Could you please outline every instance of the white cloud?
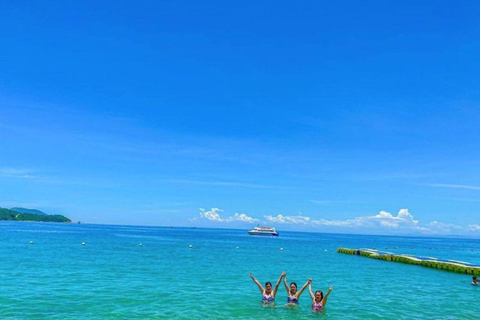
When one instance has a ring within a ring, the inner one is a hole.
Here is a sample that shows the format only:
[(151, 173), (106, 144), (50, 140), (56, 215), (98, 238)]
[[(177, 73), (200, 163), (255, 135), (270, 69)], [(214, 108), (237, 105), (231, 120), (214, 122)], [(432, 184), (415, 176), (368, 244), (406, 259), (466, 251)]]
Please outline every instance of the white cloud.
[(427, 225), (427, 229), (433, 233), (441, 233), (446, 234), (451, 233), (456, 231), (457, 233), (465, 230), (461, 227), (457, 225), (444, 223), (436, 221), (433, 221), (428, 224)]
[(228, 218), (224, 220), (228, 222), (235, 221), (237, 221), (249, 223), (259, 222), (261, 220), (253, 218), (249, 216), (244, 213), (238, 214), (240, 213), (235, 213), (234, 216)]
[(208, 220), (213, 221), (223, 222), (225, 220), (221, 218), (218, 212), (223, 212), (223, 210), (217, 208), (213, 208), (209, 211), (204, 210), (206, 209), (200, 208), (200, 212), (199, 213), (200, 217)]
[(396, 216), (386, 211), (380, 211), (378, 214), (370, 216), (362, 216), (351, 219), (343, 220), (327, 220), (323, 219), (317, 220), (312, 220), (312, 223), (316, 225), (323, 226), (344, 227), (351, 228), (380, 229), (393, 229), (406, 231), (408, 230), (425, 231), (428, 229), (418, 226), (419, 221), (414, 219), (407, 209), (401, 209)]
[(393, 219), (393, 215), (391, 213), (384, 211), (380, 211), (377, 215), (373, 216), (372, 217), (372, 218), (377, 219)]
[(276, 215), (278, 216), (265, 215), (264, 218), (268, 221), (273, 223), (288, 224), (302, 224), (307, 225), (305, 224), (310, 224), (312, 220), (311, 219), (310, 217), (300, 215), (296, 216), (285, 216), (281, 214)]
[(372, 229), (376, 228), (385, 229), (413, 230), (420, 231), (427, 231), (429, 228), (421, 227), (419, 225), (419, 221), (414, 219), (407, 209), (401, 209), (396, 216), (386, 211), (380, 211), (377, 215), (356, 217), (352, 219), (339, 220), (314, 219), (310, 217), (301, 215), (291, 216), (279, 214), (275, 216), (268, 215), (264, 216), (266, 220), (273, 223), (286, 224), (318, 226), (352, 228), (359, 228)]
[(412, 215), (409, 213), (408, 209), (401, 209), (398, 214), (397, 217), (399, 219), (403, 221), (406, 221), (414, 224), (418, 224), (418, 220), (414, 220)]
[[(200, 213), (199, 211), (200, 218), (206, 219), (211, 221), (220, 222), (241, 222), (250, 223), (259, 222), (259, 219), (256, 219), (249, 216), (244, 213), (238, 214), (240, 213), (235, 213), (232, 217), (222, 218), (219, 213), (223, 212), (223, 210), (218, 208), (212, 208), (212, 209), (208, 211), (204, 210), (206, 209), (200, 208)], [(191, 219), (191, 221), (196, 221), (193, 219)]]
[(395, 222), (389, 221), (380, 221), (380, 225), (383, 227), (389, 228), (393, 228), (395, 229), (399, 227), (399, 224)]
[(312, 224), (320, 226), (324, 226), (343, 227), (359, 227), (364, 226), (364, 223), (360, 217), (357, 217), (357, 218), (345, 220), (325, 220), (327, 219), (312, 220)]
[(480, 231), (480, 225), (476, 225), (476, 224), (474, 225), (469, 225), (467, 228), (467, 230), (476, 232), (479, 231)]
[(408, 209), (401, 209), (395, 217), (390, 213), (385, 211), (381, 211), (376, 215), (363, 218), (367, 220), (373, 219), (374, 220), (378, 220), (381, 226), (388, 228), (394, 228), (409, 227), (415, 229), (418, 224), (418, 220), (414, 220), (413, 216), (409, 213)]

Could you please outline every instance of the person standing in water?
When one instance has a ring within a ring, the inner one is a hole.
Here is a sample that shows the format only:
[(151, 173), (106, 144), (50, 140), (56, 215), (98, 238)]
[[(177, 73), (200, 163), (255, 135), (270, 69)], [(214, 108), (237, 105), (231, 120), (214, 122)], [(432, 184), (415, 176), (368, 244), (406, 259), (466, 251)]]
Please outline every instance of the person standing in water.
[(476, 276), (473, 276), (472, 278), (472, 282), (471, 284), (476, 286), (480, 283), (479, 282)]
[(277, 282), (274, 289), (272, 291), (272, 285), (269, 281), (265, 283), (265, 288), (263, 288), (263, 287), (259, 281), (250, 273), (250, 276), (260, 290), (262, 294), (262, 303), (265, 304), (269, 304), (274, 303), (275, 297), (276, 294), (279, 286), (282, 279), (285, 275), (285, 271), (284, 273), (283, 271)]
[(297, 289), (297, 284), (294, 282), (290, 282), (290, 288), (287, 284), (286, 273), (283, 279), (283, 280), (288, 297), (287, 298), (287, 304), (290, 305), (298, 305), (300, 296), (307, 287), (312, 281), (313, 280), (309, 279), (308, 280), (302, 287), (298, 292)]
[(318, 290), (317, 290), (314, 295), (311, 286), (311, 284), (309, 284), (309, 292), (312, 299), (312, 310), (315, 311), (323, 311), (324, 308), (327, 302), (327, 300), (328, 296), (333, 289), (333, 286), (330, 286), (329, 290), (327, 292), (324, 296), (322, 291)]

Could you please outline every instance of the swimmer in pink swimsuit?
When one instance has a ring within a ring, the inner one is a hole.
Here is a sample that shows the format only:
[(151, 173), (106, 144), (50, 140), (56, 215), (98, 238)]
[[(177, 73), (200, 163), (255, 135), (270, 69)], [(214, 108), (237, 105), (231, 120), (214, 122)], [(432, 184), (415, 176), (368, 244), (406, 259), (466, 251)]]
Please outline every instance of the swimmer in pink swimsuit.
[(318, 302), (318, 304), (314, 299), (314, 302), (312, 304), (312, 311), (323, 311), (323, 306), (322, 302)]
[(315, 292), (315, 294), (314, 295), (311, 286), (311, 284), (309, 284), (309, 292), (312, 299), (312, 311), (314, 311), (319, 312), (324, 310), (325, 304), (326, 306), (328, 296), (333, 289), (333, 286), (330, 286), (329, 290), (327, 292), (324, 296), (322, 291), (319, 290)]

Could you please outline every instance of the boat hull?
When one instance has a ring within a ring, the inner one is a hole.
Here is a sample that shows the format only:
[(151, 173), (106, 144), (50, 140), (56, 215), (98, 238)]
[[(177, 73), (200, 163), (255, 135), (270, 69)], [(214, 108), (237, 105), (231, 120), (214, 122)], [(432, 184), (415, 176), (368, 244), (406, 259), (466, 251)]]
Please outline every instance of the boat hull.
[(275, 232), (276, 233), (271, 232), (273, 233), (265, 232), (261, 232), (249, 231), (247, 232), (251, 235), (260, 236), (278, 236), (279, 234)]

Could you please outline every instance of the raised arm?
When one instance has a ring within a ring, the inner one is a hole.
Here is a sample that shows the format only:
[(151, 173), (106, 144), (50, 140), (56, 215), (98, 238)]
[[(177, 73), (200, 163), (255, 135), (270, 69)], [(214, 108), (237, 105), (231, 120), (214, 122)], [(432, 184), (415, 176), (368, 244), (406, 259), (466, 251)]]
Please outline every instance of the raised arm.
[(281, 281), (282, 281), (282, 278), (285, 277), (286, 273), (283, 271), (281, 275), (277, 281), (277, 282), (272, 293), (273, 293), (273, 297), (275, 297), (279, 286)]
[(308, 279), (308, 280), (296, 294), (298, 299), (299, 297), (300, 299), (300, 297), (303, 292), (307, 287), (307, 286), (311, 284), (312, 280), (310, 279)]
[(322, 305), (324, 306), (326, 305), (328, 296), (333, 289), (333, 285), (332, 287), (331, 285), (329, 289), (323, 298), (322, 301)]
[(261, 292), (263, 294), (265, 290), (264, 289), (260, 282), (253, 276), (254, 275), (250, 273), (249, 275), (250, 277), (257, 285)]
[(289, 293), (289, 291), (290, 289), (287, 283), (286, 274), (285, 275), (283, 279), (283, 282), (286, 290), (287, 292), (288, 295)]
[(308, 286), (310, 296), (312, 300), (315, 300), (315, 295), (313, 293), (311, 286), (311, 281)]

